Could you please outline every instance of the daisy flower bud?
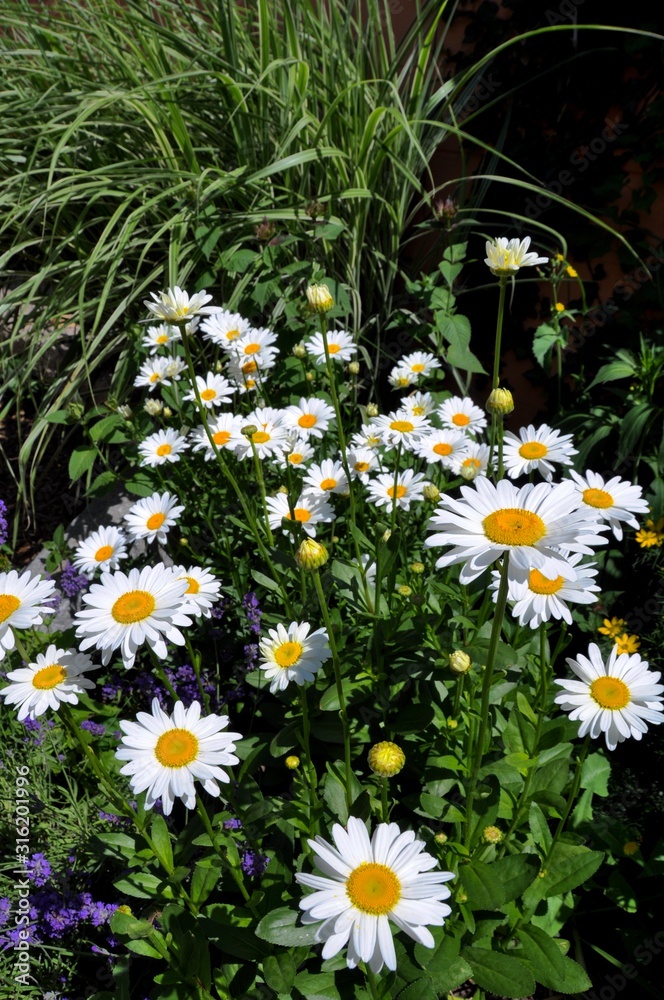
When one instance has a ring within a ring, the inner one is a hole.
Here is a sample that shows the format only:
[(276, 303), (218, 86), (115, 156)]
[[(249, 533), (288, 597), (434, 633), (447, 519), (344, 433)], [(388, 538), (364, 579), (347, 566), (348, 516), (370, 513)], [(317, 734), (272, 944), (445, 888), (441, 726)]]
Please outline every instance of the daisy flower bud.
[(301, 543), (295, 555), (296, 561), (300, 567), (310, 570), (318, 569), (326, 563), (329, 557), (328, 552), (324, 545), (311, 538), (306, 538)]
[(425, 571), (425, 565), (420, 562), (413, 562), (410, 566), (410, 570), (414, 573), (420, 575)]
[(441, 846), (443, 846), (447, 843), (448, 839), (448, 835), (441, 831), (434, 835), (434, 839), (435, 843)]
[(146, 413), (151, 416), (157, 416), (162, 413), (164, 406), (163, 401), (156, 399), (147, 399), (144, 404), (143, 408)]
[(497, 826), (490, 825), (485, 827), (482, 833), (482, 838), (485, 843), (493, 844), (497, 844), (501, 842), (503, 838), (503, 833)]
[(293, 356), (300, 358), (304, 358), (307, 352), (305, 346), (303, 342), (300, 342), (293, 347), (292, 352)]
[(371, 418), (378, 416), (379, 410), (378, 406), (374, 403), (368, 403), (366, 407), (366, 412), (368, 417)]
[(360, 366), (359, 362), (353, 361), (349, 363), (348, 369), (350, 374), (355, 376), (359, 374), (360, 370)]
[(436, 503), (439, 499), (441, 494), (438, 488), (435, 484), (426, 484), (423, 489), (423, 493), (424, 499), (432, 503)]
[(466, 653), (461, 650), (454, 650), (449, 656), (449, 666), (451, 671), (456, 674), (462, 675), (468, 672), (471, 668), (471, 660), (467, 653)]
[(494, 414), (507, 415), (514, 411), (514, 402), (512, 394), (508, 389), (500, 388), (494, 388), (486, 402), (485, 407), (488, 412)]
[(372, 771), (382, 777), (392, 777), (399, 773), (402, 769), (406, 760), (404, 752), (399, 746), (392, 742), (385, 741), (376, 744), (369, 749), (368, 758), (368, 764)]
[(334, 307), (334, 301), (326, 284), (312, 284), (306, 290), (306, 294), (309, 307), (314, 313), (325, 313)]
[(296, 755), (289, 755), (285, 760), (285, 765), (288, 769), (293, 770), (297, 769), (300, 764), (300, 758)]

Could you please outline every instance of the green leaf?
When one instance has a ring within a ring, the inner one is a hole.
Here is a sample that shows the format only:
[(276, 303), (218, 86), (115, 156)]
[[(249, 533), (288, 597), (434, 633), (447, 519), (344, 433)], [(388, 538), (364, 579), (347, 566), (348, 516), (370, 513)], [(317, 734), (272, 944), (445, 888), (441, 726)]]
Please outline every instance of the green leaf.
[(73, 450), (70, 456), (68, 472), (70, 480), (73, 482), (77, 480), (87, 472), (93, 465), (98, 456), (98, 452), (95, 448), (88, 446), (79, 446)]
[(595, 385), (630, 377), (636, 373), (636, 363), (632, 364), (624, 360), (622, 361), (613, 361), (601, 367), (598, 372), (593, 381), (588, 388), (588, 390), (592, 389)]
[(256, 936), (270, 943), (287, 947), (314, 944), (316, 932), (316, 925), (297, 925), (299, 915), (298, 911), (285, 907), (275, 909), (261, 920), (256, 929)]
[(468, 896), (467, 904), (472, 910), (483, 909), (491, 910), (498, 909), (503, 903), (503, 888), (494, 869), (496, 865), (488, 865), (482, 862), (475, 861), (461, 867), (459, 874), (459, 878)]
[(455, 367), (470, 373), (486, 374), (485, 370), (475, 355), (470, 351), (469, 346), (471, 334), (470, 321), (464, 316), (455, 314), (440, 319), (437, 323), (440, 332), (450, 345), (446, 353), (446, 361)]
[(163, 880), (150, 873), (138, 873), (130, 874), (126, 877), (114, 883), (116, 889), (129, 895), (140, 898), (173, 898), (173, 891)]
[(297, 990), (310, 1000), (341, 1000), (340, 994), (335, 984), (335, 972), (311, 973), (305, 970), (297, 974), (294, 984)]
[(190, 894), (192, 901), (199, 906), (206, 900), (214, 889), (221, 875), (221, 860), (215, 857), (209, 857), (197, 862), (194, 867), (191, 881)]
[(121, 416), (117, 413), (112, 413), (89, 427), (89, 433), (92, 440), (96, 442), (102, 440), (108, 436), (119, 426), (124, 422)]
[(502, 905), (515, 899), (522, 894), (537, 877), (541, 865), (536, 855), (528, 854), (520, 854), (506, 857), (500, 859), (489, 866), (493, 876), (497, 878), (502, 887)]
[(541, 367), (546, 367), (548, 363), (551, 352), (556, 343), (564, 343), (564, 339), (558, 331), (553, 327), (548, 324), (542, 324), (535, 332), (533, 343), (533, 355)]
[(410, 983), (402, 990), (397, 995), (398, 1000), (437, 1000), (439, 994), (437, 989), (435, 989), (432, 980), (427, 977), (423, 977)]
[(173, 867), (173, 855), (170, 835), (165, 821), (162, 815), (156, 814), (153, 819), (151, 827), (151, 837), (156, 849), (158, 857), (163, 866), (167, 870), (172, 871)]
[(523, 964), (516, 959), (500, 953), (481, 948), (467, 947), (462, 952), (462, 957), (470, 963), (473, 971), (472, 977), (480, 987), (504, 997), (513, 998), (527, 998), (535, 991), (535, 982), (531, 973)]
[(127, 948), (134, 953), (147, 957), (158, 959), (163, 959), (163, 955), (145, 940), (140, 939), (136, 940), (131, 940), (126, 943)]
[(279, 584), (272, 579), (256, 569), (252, 569), (251, 573), (254, 580), (266, 589), (270, 591), (279, 591)]
[(445, 928), (432, 927), (431, 931), (437, 945), (432, 949), (417, 943), (414, 948), (414, 956), (419, 965), (427, 972), (439, 994), (445, 994), (456, 988), (472, 976), (472, 970), (466, 961), (459, 957), (460, 939), (449, 932), (447, 925)]
[(271, 955), (266, 958), (263, 964), (263, 974), (267, 985), (277, 993), (290, 995), (295, 980), (296, 968), (291, 955), (287, 952), (283, 952), (277, 955)]
[(553, 896), (560, 895), (582, 884), (590, 878), (599, 867), (604, 857), (603, 852), (593, 851), (581, 845), (559, 842), (555, 847), (545, 869), (541, 871), (537, 880), (524, 894), (524, 903), (529, 907), (535, 907), (539, 900)]
[(549, 852), (552, 840), (552, 837), (547, 820), (540, 806), (535, 802), (531, 802), (529, 813), (529, 825), (531, 834), (535, 845), (539, 848), (543, 855)]
[(533, 968), (533, 972), (538, 982), (552, 990), (566, 992), (564, 957), (559, 947), (551, 937), (542, 929), (533, 925), (529, 925), (519, 929), (518, 936), (526, 958)]

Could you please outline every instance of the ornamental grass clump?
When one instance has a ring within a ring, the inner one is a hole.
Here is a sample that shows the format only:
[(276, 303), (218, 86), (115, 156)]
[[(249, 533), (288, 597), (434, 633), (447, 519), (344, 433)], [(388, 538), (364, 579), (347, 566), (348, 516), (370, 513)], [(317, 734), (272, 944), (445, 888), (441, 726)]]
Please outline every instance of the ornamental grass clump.
[[(633, 646), (642, 640), (602, 604), (606, 564), (616, 544), (636, 545), (637, 515), (648, 512), (639, 484), (576, 467), (579, 441), (545, 423), (505, 431), (504, 419), (520, 402), (498, 386), (498, 366), (485, 394), (451, 394), (446, 379), (464, 380), (445, 349), (410, 351), (387, 377), (394, 391), (389, 407), (359, 393), (351, 365), (355, 347), (320, 282), (301, 287), (307, 330), (298, 353), (287, 348), (287, 325), (241, 309), (242, 287), (227, 301), (189, 289), (184, 279), (146, 298), (145, 324), (159, 319), (163, 332), (137, 339), (124, 483), (135, 500), (119, 527), (102, 524), (75, 540), (75, 564), (91, 577), (65, 640), (47, 624), (55, 582), (13, 570), (0, 574), (0, 651), (7, 667), (3, 714), (9, 728), (41, 725), (56, 749), (59, 783), (72, 773), (94, 819), (90, 842), (105, 873), (112, 948), (106, 950), (109, 973), (129, 996), (149, 969), (151, 997), (225, 1000), (229, 997), (434, 997), (474, 985), (483, 996), (531, 997), (540, 986), (567, 996), (592, 989), (578, 948), (567, 954), (573, 936), (575, 896), (587, 882), (597, 891), (614, 832), (592, 821), (620, 743), (645, 738), (664, 718), (661, 677)], [(548, 259), (507, 237), (487, 249), (487, 265), (498, 280), (497, 353), (508, 277)]]

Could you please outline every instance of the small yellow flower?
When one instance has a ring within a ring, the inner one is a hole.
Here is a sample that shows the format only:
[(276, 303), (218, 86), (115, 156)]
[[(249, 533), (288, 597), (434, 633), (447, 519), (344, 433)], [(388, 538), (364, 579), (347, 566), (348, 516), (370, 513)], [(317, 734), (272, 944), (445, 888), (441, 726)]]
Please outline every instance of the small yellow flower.
[(565, 311), (566, 307), (565, 306), (562, 302), (556, 302), (555, 305), (555, 311), (560, 313), (561, 312)]
[(633, 840), (625, 843), (623, 847), (623, 852), (626, 856), (630, 857), (637, 853), (640, 849), (640, 840)]
[(418, 575), (422, 574), (425, 570), (425, 565), (420, 562), (414, 562), (410, 564), (410, 571)]
[(484, 828), (482, 835), (483, 840), (487, 843), (493, 844), (497, 844), (501, 842), (503, 838), (503, 832), (496, 826), (490, 825)]
[(399, 746), (392, 742), (385, 741), (374, 745), (370, 750), (368, 754), (368, 763), (372, 771), (382, 777), (391, 777), (399, 773), (402, 769), (406, 760), (404, 752)]
[(635, 537), (638, 544), (643, 548), (649, 548), (655, 546), (660, 547), (664, 542), (664, 518), (660, 518), (656, 523), (651, 518), (647, 519), (645, 527), (637, 532)]
[(625, 633), (616, 637), (615, 638), (615, 650), (618, 655), (625, 653), (630, 654), (636, 653), (640, 647), (640, 642), (638, 636)]
[(502, 388), (494, 388), (486, 402), (485, 407), (488, 412), (492, 414), (507, 415), (513, 412), (514, 408), (514, 402), (512, 394), (508, 389)]
[(397, 591), (399, 595), (405, 597), (409, 597), (412, 593), (412, 588), (409, 586), (404, 584), (397, 587)]
[(293, 770), (297, 769), (300, 764), (300, 758), (296, 755), (289, 755), (285, 760), (285, 765), (288, 769)]
[(309, 306), (312, 311), (318, 313), (325, 313), (334, 307), (334, 301), (329, 291), (329, 288), (324, 284), (313, 284), (306, 288), (306, 294)]
[(453, 730), (457, 728), (458, 726), (458, 722), (456, 719), (450, 718), (447, 721), (447, 728)]
[(572, 278), (574, 278), (578, 277), (578, 273), (575, 268), (571, 267), (573, 266), (568, 265), (565, 270), (567, 275)]
[(324, 545), (311, 538), (305, 538), (301, 543), (296, 553), (295, 558), (299, 566), (305, 569), (311, 570), (315, 570), (321, 567), (327, 562), (329, 555), (327, 550)]
[(598, 632), (611, 638), (616, 638), (620, 633), (625, 624), (625, 619), (614, 617), (612, 619), (603, 619), (603, 625), (598, 628)]
[(468, 654), (461, 650), (454, 650), (449, 656), (449, 666), (451, 671), (456, 674), (462, 675), (468, 672), (471, 668), (471, 659)]

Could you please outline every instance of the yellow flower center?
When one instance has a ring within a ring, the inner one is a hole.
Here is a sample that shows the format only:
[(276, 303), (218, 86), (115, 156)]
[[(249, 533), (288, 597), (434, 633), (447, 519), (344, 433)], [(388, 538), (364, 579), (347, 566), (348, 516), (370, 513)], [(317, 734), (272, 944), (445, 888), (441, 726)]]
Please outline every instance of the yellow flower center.
[(32, 684), (34, 688), (41, 690), (48, 690), (52, 689), (66, 679), (67, 673), (65, 667), (56, 663), (43, 668), (36, 672), (32, 679)]
[(603, 676), (591, 682), (590, 689), (591, 698), (601, 707), (612, 710), (620, 710), (628, 705), (631, 697), (629, 688), (622, 680), (609, 676)]
[(311, 414), (303, 414), (298, 420), (298, 425), (304, 428), (309, 428), (313, 427), (317, 423), (315, 415)]
[(530, 511), (517, 508), (508, 508), (496, 511), (486, 517), (482, 523), (486, 537), (495, 544), (510, 546), (533, 545), (546, 535), (546, 528), (544, 523), (538, 515)]
[(476, 469), (481, 469), (481, 461), (477, 458), (470, 457), (465, 459), (462, 463), (462, 467), (472, 467)]
[(252, 436), (252, 441), (256, 444), (262, 444), (268, 442), (272, 436), (270, 434), (264, 431), (256, 431)]
[(583, 491), (583, 501), (587, 504), (596, 508), (605, 509), (613, 506), (614, 503), (612, 495), (603, 490), (595, 488), (590, 488)]
[(202, 400), (207, 401), (211, 400), (215, 398), (217, 394), (214, 389), (210, 388), (203, 390), (200, 394)]
[(409, 421), (403, 420), (396, 420), (390, 423), (390, 429), (391, 429), (400, 433), (410, 433), (415, 429), (414, 424)]
[(239, 338), (240, 334), (239, 330), (233, 329), (226, 332), (225, 336), (228, 341), (233, 341)]
[(152, 514), (148, 519), (146, 523), (146, 527), (150, 530), (156, 530), (161, 527), (166, 519), (166, 515), (161, 512), (157, 512), (159, 513)]
[(320, 484), (320, 489), (327, 491), (334, 489), (336, 487), (337, 483), (336, 479), (332, 478), (327, 478), (322, 480)]
[[(301, 523), (305, 523), (309, 521), (311, 517), (311, 512), (304, 508), (294, 508), (294, 514), (295, 520)], [(286, 515), (288, 519), (292, 520), (290, 512)]]
[(519, 455), (527, 460), (535, 460), (543, 458), (548, 452), (548, 448), (540, 442), (535, 441), (523, 444), (519, 449)]
[(198, 755), (199, 741), (189, 730), (174, 728), (167, 731), (160, 736), (155, 747), (155, 756), (162, 766), (170, 768), (180, 768), (194, 761)]
[(341, 349), (340, 345), (335, 343), (328, 343), (328, 350), (330, 354), (334, 354), (338, 353)]
[(150, 383), (154, 383), (160, 380), (162, 376), (161, 375), (161, 374), (157, 372), (153, 372), (149, 377), (149, 381)]
[(165, 443), (158, 446), (156, 450), (156, 454), (161, 457), (164, 457), (172, 452), (172, 448), (170, 444)]
[(453, 452), (453, 447), (448, 443), (439, 443), (433, 446), (434, 453), (440, 456), (448, 456)]
[(368, 471), (370, 463), (362, 461), (357, 461), (354, 466), (355, 471), (362, 473)]
[(213, 442), (218, 446), (222, 446), (226, 444), (230, 439), (231, 435), (229, 431), (225, 430), (216, 432), (212, 436)]
[(288, 462), (295, 465), (301, 464), (303, 460), (303, 456), (302, 453), (293, 452), (288, 455)]
[(255, 388), (256, 384), (255, 380), (251, 379), (246, 379), (245, 382), (245, 386), (247, 389), (251, 389)]
[(153, 596), (149, 592), (141, 590), (134, 590), (124, 594), (115, 601), (111, 609), (111, 616), (118, 622), (122, 624), (129, 624), (144, 620), (150, 616), (156, 607), (156, 603)]
[(388, 866), (372, 862), (363, 864), (352, 871), (346, 883), (346, 893), (352, 905), (362, 912), (377, 916), (389, 913), (398, 902), (401, 896), (401, 884), (395, 873)]
[(464, 413), (458, 413), (453, 415), (452, 419), (452, 423), (457, 426), (462, 427), (467, 426), (470, 422), (470, 418)]
[(0, 623), (5, 621), (20, 607), (21, 602), (15, 595), (7, 594), (0, 594)]
[(416, 373), (419, 373), (425, 370), (425, 365), (420, 363), (416, 363), (411, 366), (411, 370)]
[(113, 554), (113, 546), (109, 545), (104, 545), (97, 550), (94, 557), (97, 562), (102, 562), (109, 559)]
[(410, 379), (406, 376), (402, 376), (397, 379), (395, 383), (396, 387), (400, 387), (402, 388), (407, 387), (410, 383)]
[(200, 590), (200, 585), (198, 581), (194, 578), (190, 576), (185, 576), (178, 579), (184, 579), (188, 581), (188, 587), (184, 594), (198, 594)]
[(252, 355), (258, 353), (260, 350), (260, 345), (257, 343), (252, 343), (245, 346), (244, 351), (244, 355)]
[(167, 334), (161, 334), (156, 338), (156, 342), (161, 345), (167, 343), (169, 338)]
[(242, 371), (245, 375), (252, 372), (256, 371), (258, 366), (255, 361), (251, 360), (242, 365)]
[(564, 585), (564, 577), (558, 576), (554, 579), (545, 577), (539, 570), (534, 569), (530, 571), (528, 584), (531, 591), (537, 594), (544, 595), (556, 594)]
[(289, 641), (282, 644), (274, 650), (274, 658), (276, 663), (282, 668), (286, 668), (291, 667), (298, 663), (303, 653), (303, 647), (299, 642), (293, 641)]
[(407, 492), (406, 486), (399, 484), (396, 488), (396, 492), (394, 486), (390, 486), (387, 491), (388, 496), (393, 499), (395, 498), (395, 492), (397, 498), (402, 498)]

